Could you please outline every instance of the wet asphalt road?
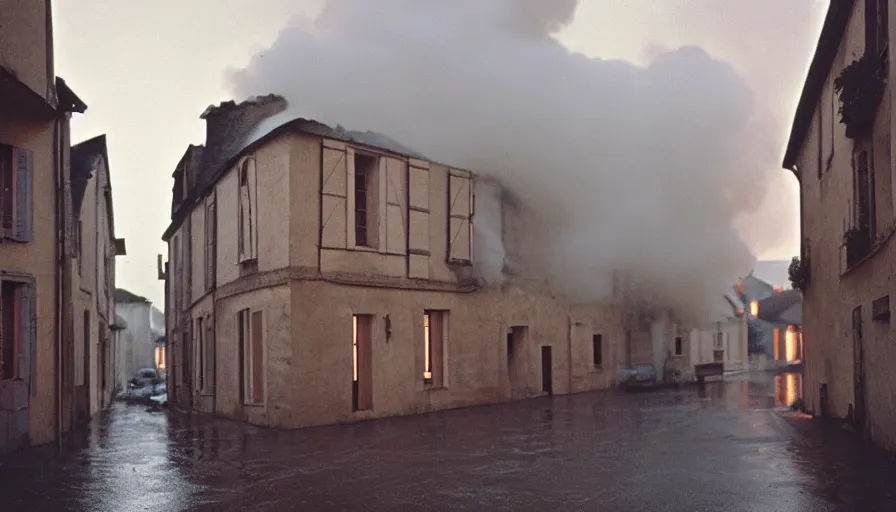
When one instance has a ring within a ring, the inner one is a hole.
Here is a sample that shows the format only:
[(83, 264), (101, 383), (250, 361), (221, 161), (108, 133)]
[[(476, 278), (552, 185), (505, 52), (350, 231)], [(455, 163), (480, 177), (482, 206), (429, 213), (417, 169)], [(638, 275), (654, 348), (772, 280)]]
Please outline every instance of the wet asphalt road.
[(537, 400), (351, 425), (285, 432), (252, 428), (225, 421), (171, 416), (121, 404), (97, 419), (81, 441), (84, 446), (60, 455), (50, 448), (33, 449), (0, 460), (0, 511), (100, 511), (104, 512), (175, 511), (499, 510), (676, 511), (896, 511), (896, 465), (890, 457), (869, 447), (842, 430), (786, 413), (779, 406), (794, 398), (796, 378), (773, 381), (773, 375), (759, 374), (724, 383), (710, 383), (704, 392), (691, 388), (632, 394), (606, 392)]

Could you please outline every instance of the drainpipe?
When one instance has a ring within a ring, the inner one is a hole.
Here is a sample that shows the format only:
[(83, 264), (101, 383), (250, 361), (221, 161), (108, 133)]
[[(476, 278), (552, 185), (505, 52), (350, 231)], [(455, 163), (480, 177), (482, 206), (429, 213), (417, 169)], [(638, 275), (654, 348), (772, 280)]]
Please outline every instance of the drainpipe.
[(572, 316), (568, 314), (568, 394), (573, 394), (573, 367), (572, 344), (573, 325)]
[(56, 408), (54, 431), (58, 449), (62, 449), (62, 370), (60, 366), (62, 359), (62, 347), (63, 303), (62, 298), (64, 257), (60, 245), (64, 243), (64, 238), (60, 236), (63, 232), (62, 217), (64, 198), (62, 187), (62, 164), (60, 156), (62, 145), (60, 133), (60, 120), (58, 116), (54, 123), (53, 134), (53, 153), (54, 179), (54, 189), (56, 193), (55, 224), (57, 231), (57, 237), (54, 249), (57, 268), (56, 278), (54, 282), (54, 297), (56, 304), (56, 337), (54, 351), (54, 368), (55, 410)]

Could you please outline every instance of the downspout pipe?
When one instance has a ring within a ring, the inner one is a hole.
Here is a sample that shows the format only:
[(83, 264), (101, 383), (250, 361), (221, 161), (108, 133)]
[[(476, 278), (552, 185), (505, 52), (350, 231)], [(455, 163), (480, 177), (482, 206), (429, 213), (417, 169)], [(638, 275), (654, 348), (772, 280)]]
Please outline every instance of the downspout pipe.
[(568, 314), (568, 385), (568, 394), (573, 394), (573, 354), (572, 356), (573, 323), (572, 316)]
[(54, 121), (53, 134), (53, 140), (54, 190), (56, 194), (55, 221), (56, 233), (56, 241), (54, 248), (57, 270), (54, 285), (54, 297), (56, 304), (56, 335), (54, 355), (54, 368), (55, 410), (56, 408), (54, 431), (58, 449), (62, 450), (62, 433), (63, 429), (62, 420), (63, 415), (62, 400), (63, 385), (61, 362), (62, 364), (63, 328), (64, 323), (63, 288), (64, 251), (61, 246), (64, 242), (63, 209), (64, 205), (63, 176), (61, 153), (63, 146), (60, 130), (61, 120), (58, 116)]

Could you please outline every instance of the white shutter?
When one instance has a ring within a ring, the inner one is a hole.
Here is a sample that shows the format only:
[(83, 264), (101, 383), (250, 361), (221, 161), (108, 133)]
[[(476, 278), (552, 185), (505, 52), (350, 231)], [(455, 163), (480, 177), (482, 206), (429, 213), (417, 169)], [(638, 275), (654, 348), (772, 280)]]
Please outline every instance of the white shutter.
[(470, 174), (462, 171), (452, 170), (449, 173), (449, 213), (448, 252), (447, 259), (449, 263), (470, 263), (472, 259), (472, 244), (471, 227), (472, 207), (473, 203), (472, 196), (471, 178)]
[(321, 192), (322, 215), (321, 222), (323, 248), (346, 249), (347, 235), (347, 205), (350, 192), (347, 177), (347, 153), (344, 144), (324, 140), (323, 145), (322, 177), (323, 185)]

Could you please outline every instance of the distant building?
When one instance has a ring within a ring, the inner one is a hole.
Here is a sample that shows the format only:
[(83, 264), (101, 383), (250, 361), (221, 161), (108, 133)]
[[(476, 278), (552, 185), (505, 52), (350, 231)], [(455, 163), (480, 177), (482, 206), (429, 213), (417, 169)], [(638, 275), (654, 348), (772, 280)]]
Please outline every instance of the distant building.
[(789, 276), (790, 261), (759, 261), (752, 272), (740, 280), (737, 285), (738, 297), (746, 306), (749, 337), (752, 342), (750, 349), (752, 353), (763, 354), (779, 365), (800, 363), (802, 351), (801, 316), (802, 296), (798, 290), (793, 290)]
[(165, 351), (164, 339), (165, 331), (164, 315), (147, 299), (123, 289), (115, 289), (116, 313), (126, 322), (127, 328), (120, 333), (120, 341), (118, 385), (123, 390), (127, 389), (127, 383), (140, 369), (153, 368), (164, 371)]
[(72, 270), (74, 321), (73, 366), (75, 419), (85, 421), (110, 404), (118, 388), (118, 366), (120, 346), (119, 333), (125, 327), (116, 321), (115, 291), (115, 257), (126, 254), (125, 241), (115, 235), (109, 160), (105, 136), (101, 135), (73, 146), (71, 150), (71, 188), (74, 217)]

